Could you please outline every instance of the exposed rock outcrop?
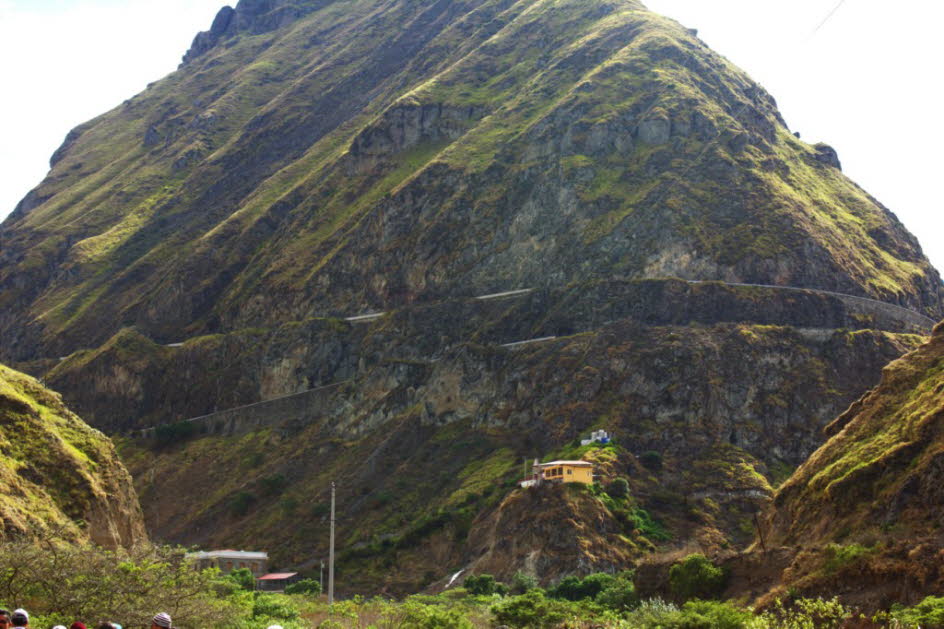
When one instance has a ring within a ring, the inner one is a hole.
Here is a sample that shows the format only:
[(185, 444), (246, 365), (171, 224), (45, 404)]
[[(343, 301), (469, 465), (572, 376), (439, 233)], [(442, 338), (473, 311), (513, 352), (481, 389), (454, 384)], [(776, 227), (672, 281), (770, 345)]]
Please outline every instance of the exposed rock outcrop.
[(181, 68), (212, 49), (222, 40), (234, 37), (241, 33), (258, 35), (287, 25), (316, 9), (310, 5), (319, 3), (304, 2), (300, 3), (294, 0), (239, 0), (235, 9), (226, 5), (216, 14), (209, 31), (200, 32), (183, 58)]
[(841, 171), (842, 169), (838, 154), (834, 148), (824, 143), (819, 143), (813, 146), (816, 152), (816, 159), (821, 162), (833, 167)]

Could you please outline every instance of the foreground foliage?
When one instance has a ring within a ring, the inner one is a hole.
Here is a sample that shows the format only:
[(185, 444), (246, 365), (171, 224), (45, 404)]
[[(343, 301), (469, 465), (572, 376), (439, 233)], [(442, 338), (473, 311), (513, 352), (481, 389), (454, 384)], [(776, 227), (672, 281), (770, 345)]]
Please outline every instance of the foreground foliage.
[[(501, 626), (524, 629), (574, 629), (591, 627), (685, 629), (811, 629), (843, 627), (854, 615), (837, 600), (797, 599), (759, 614), (730, 602), (690, 599), (680, 605), (656, 599), (639, 601), (630, 572), (567, 577), (546, 590), (538, 586), (532, 576), (517, 574), (509, 586), (488, 575), (470, 575), (463, 586), (437, 595), (415, 595), (401, 601), (355, 597), (329, 606), (321, 595), (318, 581), (304, 580), (288, 595), (251, 591), (245, 570), (223, 577), (216, 569), (196, 570), (182, 548), (148, 547), (114, 553), (91, 545), (79, 546), (51, 540), (36, 542), (4, 542), (0, 549), (6, 556), (17, 558), (0, 570), (0, 605), (26, 607), (34, 613), (33, 626), (68, 625), (78, 618), (92, 623), (108, 618), (129, 626), (143, 626), (156, 611), (169, 611), (180, 629), (253, 629), (277, 624), (286, 629), (320, 628), (431, 629), (471, 629)], [(929, 597), (913, 608), (896, 608), (873, 619), (879, 626), (910, 627), (940, 626), (944, 620), (944, 598)], [(698, 567), (696, 574), (712, 574), (711, 565), (692, 559), (685, 564)]]
[(33, 613), (32, 626), (70, 625), (74, 620), (83, 620), (88, 624), (109, 618), (126, 626), (145, 626), (157, 611), (168, 611), (180, 629), (247, 628), (277, 623), (288, 629), (298, 629), (309, 625), (297, 621), (300, 617), (299, 605), (289, 597), (247, 590), (246, 575), (240, 570), (230, 577), (221, 577), (217, 569), (195, 570), (182, 548), (141, 546), (129, 551), (109, 551), (90, 544), (78, 545), (51, 538), (37, 540), (8, 541), (0, 544), (0, 553), (11, 559), (0, 570), (0, 602), (8, 608), (25, 607)]

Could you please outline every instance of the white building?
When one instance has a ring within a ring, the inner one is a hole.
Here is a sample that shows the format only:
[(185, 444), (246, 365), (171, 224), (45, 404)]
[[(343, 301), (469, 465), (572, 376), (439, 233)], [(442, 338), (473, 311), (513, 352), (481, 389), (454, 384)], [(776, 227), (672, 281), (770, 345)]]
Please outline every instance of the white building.
[(610, 442), (611, 437), (607, 431), (603, 430), (599, 430), (591, 433), (590, 438), (581, 440), (581, 445), (584, 446), (589, 445), (596, 442), (597, 443), (605, 444)]
[(218, 550), (214, 551), (189, 553), (187, 557), (195, 560), (198, 568), (203, 569), (214, 567), (218, 568), (223, 574), (228, 574), (234, 570), (241, 568), (248, 568), (252, 573), (254, 577), (261, 577), (267, 573), (268, 561), (268, 554), (264, 552), (259, 552), (228, 550)]

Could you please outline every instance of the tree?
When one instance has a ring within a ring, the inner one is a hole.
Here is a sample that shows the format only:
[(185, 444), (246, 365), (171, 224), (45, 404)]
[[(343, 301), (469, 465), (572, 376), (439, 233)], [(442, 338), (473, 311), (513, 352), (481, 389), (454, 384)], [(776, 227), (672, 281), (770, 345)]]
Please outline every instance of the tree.
[(532, 575), (519, 571), (513, 576), (509, 589), (512, 594), (522, 594), (526, 592), (537, 588), (538, 584), (537, 579)]
[(215, 586), (219, 581), (218, 569), (196, 570), (182, 548), (141, 546), (132, 550), (108, 551), (90, 544), (67, 542), (57, 538), (55, 533), (48, 533), (36, 540), (7, 541), (0, 543), (0, 552), (4, 557), (15, 558), (0, 567), (0, 601), (30, 601), (30, 611), (40, 618), (54, 613), (56, 618), (123, 618), (128, 626), (144, 626), (153, 616), (156, 609), (166, 610), (171, 616), (187, 619), (180, 625), (187, 629), (214, 627), (239, 613), (232, 602), (218, 597)]
[(629, 482), (624, 478), (618, 477), (608, 484), (606, 491), (611, 497), (619, 499), (626, 498), (629, 494)]
[(491, 574), (483, 574), (481, 575), (472, 575), (466, 578), (463, 583), (464, 588), (472, 595), (490, 595), (497, 592), (499, 585)]
[(618, 578), (604, 588), (594, 599), (598, 604), (620, 612), (628, 611), (634, 609), (639, 605), (640, 601), (631, 578), (627, 577)]
[(251, 571), (247, 568), (239, 568), (230, 572), (227, 576), (227, 578), (233, 581), (241, 590), (252, 591), (255, 589), (255, 578)]
[(548, 592), (550, 597), (574, 601), (585, 599), (592, 599), (609, 586), (615, 581), (615, 576), (605, 573), (594, 573), (582, 579), (573, 575), (567, 576)]
[(726, 586), (727, 577), (723, 569), (717, 566), (702, 554), (693, 554), (671, 566), (669, 574), (669, 582), (670, 588), (674, 595), (684, 600), (695, 598), (704, 599), (718, 598)]

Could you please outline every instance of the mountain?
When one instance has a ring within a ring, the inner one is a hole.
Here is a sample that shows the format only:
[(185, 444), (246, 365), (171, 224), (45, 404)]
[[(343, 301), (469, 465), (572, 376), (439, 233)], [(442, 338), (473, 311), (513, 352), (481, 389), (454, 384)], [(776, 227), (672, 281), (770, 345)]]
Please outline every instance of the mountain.
[[(851, 406), (825, 429), (831, 438), (805, 462), (777, 493), (768, 518), (769, 544), (794, 548), (791, 568), (782, 575), (784, 586), (807, 592), (832, 590), (869, 609), (884, 609), (894, 602), (915, 603), (925, 596), (940, 593), (944, 578), (940, 559), (944, 550), (941, 526), (944, 507), (941, 479), (944, 447), (944, 324), (937, 326), (931, 341), (884, 368), (881, 383)], [(850, 575), (854, 575), (855, 588), (849, 588)]]
[(821, 288), (884, 300), (940, 315), (941, 280), (894, 216), (842, 174), (830, 148), (805, 145), (789, 132), (768, 93), (685, 29), (630, 0), (517, 1), (244, 1), (219, 15), (211, 31), (198, 37), (182, 68), (119, 107), (73, 130), (53, 157), (49, 176), (22, 201), (0, 230), (0, 330), (7, 361), (62, 355), (101, 344), (122, 327), (133, 326), (159, 341), (174, 342), (199, 334), (283, 323), (316, 315), (343, 315), (437, 299), (597, 278), (662, 276)]
[(119, 460), (114, 447), (107, 437), (88, 426), (64, 406), (59, 395), (47, 389), (31, 377), (0, 365), (0, 439), (3, 445), (4, 464), (0, 470), (0, 507), (1, 535), (6, 538), (48, 532), (65, 538), (90, 540), (107, 547), (130, 547), (147, 540), (143, 517), (129, 474)]
[[(310, 569), (325, 551), (325, 502), (330, 481), (339, 483), (341, 567), (349, 591), (406, 592), (445, 581), (459, 569), (530, 570), (546, 582), (563, 574), (630, 563), (660, 547), (734, 548), (752, 541), (754, 513), (823, 440), (821, 428), (879, 380), (883, 365), (920, 345), (942, 312), (940, 277), (893, 214), (841, 173), (839, 158), (828, 145), (807, 145), (790, 132), (768, 93), (684, 28), (630, 0), (242, 0), (197, 37), (179, 69), (111, 111), (76, 128), (53, 157), (49, 175), (0, 227), (0, 358), (45, 378), (92, 424), (116, 435), (157, 538), (189, 544), (263, 547), (278, 565)], [(594, 458), (601, 483), (626, 478), (631, 495), (616, 502), (596, 493), (525, 494), (514, 488), (525, 461), (558, 457)], [(542, 540), (524, 530), (533, 511), (568, 523), (563, 536)], [(598, 427), (613, 432), (614, 445), (581, 448), (580, 437)]]

